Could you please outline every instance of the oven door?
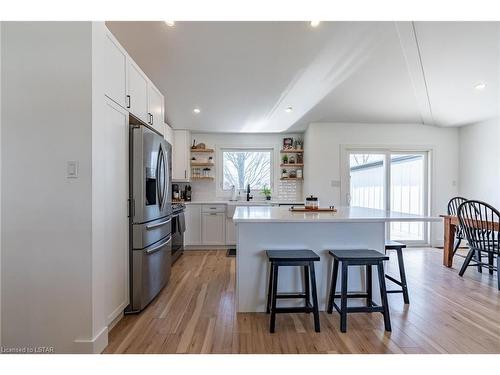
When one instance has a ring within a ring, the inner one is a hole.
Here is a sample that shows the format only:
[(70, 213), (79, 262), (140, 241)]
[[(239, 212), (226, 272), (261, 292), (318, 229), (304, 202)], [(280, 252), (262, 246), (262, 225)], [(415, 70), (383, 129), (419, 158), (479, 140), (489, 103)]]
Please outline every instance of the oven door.
[(183, 252), (184, 248), (184, 241), (185, 223), (184, 212), (183, 211), (172, 215), (172, 262), (175, 262), (180, 256)]
[(143, 223), (171, 215), (171, 147), (169, 143), (164, 140), (162, 136), (145, 126), (133, 126), (131, 129), (131, 155), (130, 164), (132, 210), (133, 223)]

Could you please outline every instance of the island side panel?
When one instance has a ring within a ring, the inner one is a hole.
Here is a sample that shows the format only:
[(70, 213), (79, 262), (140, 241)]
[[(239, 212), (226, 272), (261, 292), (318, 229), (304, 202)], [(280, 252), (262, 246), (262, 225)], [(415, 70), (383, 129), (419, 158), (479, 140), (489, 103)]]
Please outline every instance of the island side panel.
[[(239, 223), (237, 225), (236, 291), (237, 295), (237, 312), (265, 312), (269, 266), (264, 250), (311, 249), (319, 255), (321, 260), (315, 263), (316, 277), (320, 310), (326, 310), (326, 306), (332, 270), (332, 258), (327, 251), (331, 249), (364, 249), (368, 248), (383, 252), (385, 241), (385, 222), (300, 223)], [(296, 267), (280, 267), (278, 289), (281, 293), (302, 290), (302, 272)], [(349, 273), (349, 291), (360, 291), (364, 286), (364, 273), (357, 267), (352, 267)], [(378, 280), (375, 269), (373, 273), (374, 300), (379, 302)], [(281, 306), (298, 305), (298, 301), (279, 300)], [(337, 291), (341, 283), (337, 282)]]

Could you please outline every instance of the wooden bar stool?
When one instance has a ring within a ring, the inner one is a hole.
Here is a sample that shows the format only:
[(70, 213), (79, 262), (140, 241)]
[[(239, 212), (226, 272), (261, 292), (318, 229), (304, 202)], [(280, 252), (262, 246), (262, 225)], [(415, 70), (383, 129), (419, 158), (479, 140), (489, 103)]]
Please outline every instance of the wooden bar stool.
[[(270, 262), (270, 273), (268, 289), (267, 306), (267, 313), (271, 313), (270, 324), (270, 332), (274, 334), (275, 330), (276, 313), (297, 313), (302, 312), (309, 313), (313, 311), (315, 332), (320, 332), (320, 327), (318, 306), (316, 282), (314, 266), (314, 262), (319, 261), (320, 257), (311, 250), (267, 250), (266, 254)], [(304, 291), (296, 293), (283, 293), (279, 294), (277, 290), (278, 282), (278, 274), (279, 268), (284, 266), (296, 266), (303, 267), (304, 273)], [(295, 298), (305, 299), (304, 307), (284, 307), (280, 308), (276, 307), (277, 299), (292, 299)], [(312, 304), (309, 300), (312, 292)]]
[(407, 284), (404, 264), (403, 257), (403, 248), (406, 248), (406, 245), (395, 241), (388, 240), (385, 244), (385, 250), (394, 250), (397, 252), (398, 264), (399, 268), (400, 280), (398, 280), (386, 274), (385, 277), (386, 278), (402, 288), (398, 290), (387, 290), (387, 293), (403, 293), (403, 299), (405, 304), (409, 304), (409, 297)]
[[(340, 328), (341, 332), (346, 332), (347, 328), (347, 313), (368, 312), (381, 312), (384, 317), (385, 331), (391, 331), (391, 327), (385, 282), (383, 263), (384, 260), (389, 260), (389, 257), (375, 250), (363, 249), (354, 249), (352, 250), (334, 250), (328, 251), (334, 259), (329, 299), (327, 312), (331, 314), (334, 306), (340, 315)], [(365, 293), (348, 293), (348, 266), (366, 266), (366, 281), (367, 287)], [(377, 266), (380, 291), (382, 305), (377, 305), (372, 300), (372, 266)], [(348, 298), (366, 298), (366, 306), (356, 307), (347, 307), (347, 302)], [(336, 294), (336, 285), (338, 273), (339, 263), (342, 262), (341, 287), (341, 294)], [(341, 298), (341, 306), (339, 307), (334, 300), (336, 298)]]

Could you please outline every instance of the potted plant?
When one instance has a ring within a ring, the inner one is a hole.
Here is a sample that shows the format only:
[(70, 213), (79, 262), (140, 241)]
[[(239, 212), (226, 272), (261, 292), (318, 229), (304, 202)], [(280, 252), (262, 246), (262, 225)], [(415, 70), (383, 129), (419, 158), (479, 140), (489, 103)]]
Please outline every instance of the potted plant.
[(298, 150), (302, 150), (303, 144), (303, 139), (299, 137), (295, 141), (295, 149)]
[(288, 176), (287, 170), (286, 169), (282, 169), (282, 178), (287, 178)]
[(288, 164), (288, 154), (287, 156), (286, 154), (282, 156), (282, 160), (283, 164)]
[(271, 189), (266, 186), (268, 185), (266, 185), (262, 188), (261, 192), (266, 198), (266, 200), (271, 200)]

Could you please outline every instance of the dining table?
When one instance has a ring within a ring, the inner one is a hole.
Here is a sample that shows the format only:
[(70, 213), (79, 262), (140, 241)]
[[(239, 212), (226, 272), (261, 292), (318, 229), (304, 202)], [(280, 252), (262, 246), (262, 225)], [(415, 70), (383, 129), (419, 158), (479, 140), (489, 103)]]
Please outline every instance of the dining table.
[[(444, 242), (443, 261), (443, 265), (447, 267), (452, 267), (453, 263), (455, 237), (456, 229), (459, 224), (459, 220), (457, 216), (453, 215), (439, 215), (443, 218), (444, 226)], [(492, 229), (496, 231), (500, 230), (499, 224), (490, 222), (486, 223), (478, 221), (470, 220), (470, 225), (477, 227), (487, 227)]]

